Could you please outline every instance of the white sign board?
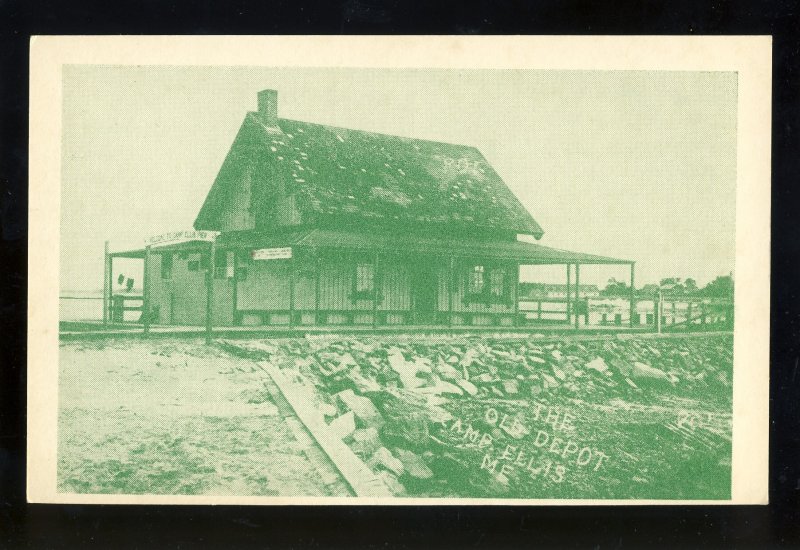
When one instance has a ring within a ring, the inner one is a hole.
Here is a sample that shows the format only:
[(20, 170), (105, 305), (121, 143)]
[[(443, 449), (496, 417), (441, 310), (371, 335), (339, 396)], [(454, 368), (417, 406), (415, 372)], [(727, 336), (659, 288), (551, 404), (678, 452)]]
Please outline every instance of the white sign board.
[(157, 246), (192, 241), (214, 241), (219, 232), (213, 231), (205, 231), (187, 230), (181, 231), (171, 232), (153, 236), (146, 240), (146, 245)]
[(282, 248), (268, 248), (253, 250), (250, 257), (254, 260), (264, 260), (287, 259), (292, 259), (292, 247), (284, 247)]

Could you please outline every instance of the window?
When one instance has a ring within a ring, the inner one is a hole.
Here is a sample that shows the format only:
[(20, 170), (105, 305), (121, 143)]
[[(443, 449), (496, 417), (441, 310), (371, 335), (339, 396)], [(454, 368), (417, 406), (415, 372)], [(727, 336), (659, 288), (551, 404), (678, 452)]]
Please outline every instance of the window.
[(188, 271), (193, 272), (199, 271), (200, 263), (199, 261), (195, 260), (193, 261), (189, 261), (187, 265)]
[(505, 271), (501, 268), (491, 269), (489, 273), (489, 289), (491, 297), (500, 298), (505, 295)]
[(469, 281), (469, 294), (483, 294), (485, 287), (484, 272), (485, 270), (484, 266), (480, 265), (476, 265), (471, 269)]
[(164, 253), (161, 257), (161, 279), (172, 279), (173, 261), (173, 253)]
[(374, 293), (374, 283), (375, 276), (374, 265), (370, 263), (359, 263), (356, 265), (355, 284), (355, 295), (368, 295)]
[(511, 288), (507, 269), (504, 267), (490, 267), (483, 265), (474, 265), (469, 268), (467, 275), (467, 286), (465, 300), (468, 303), (472, 302), (485, 303), (504, 303), (511, 300)]

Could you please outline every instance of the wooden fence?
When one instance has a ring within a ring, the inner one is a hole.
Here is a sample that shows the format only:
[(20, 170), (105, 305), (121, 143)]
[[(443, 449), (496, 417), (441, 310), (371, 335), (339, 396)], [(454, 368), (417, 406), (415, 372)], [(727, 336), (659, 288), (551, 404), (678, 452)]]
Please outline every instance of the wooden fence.
[(724, 300), (674, 299), (662, 300), (660, 307), (660, 323), (658, 313), (659, 303), (654, 300), (637, 300), (633, 323), (630, 322), (630, 308), (629, 301), (624, 299), (610, 300), (592, 298), (568, 303), (566, 299), (552, 298), (520, 300), (520, 323), (529, 326), (552, 324), (571, 324), (578, 316), (579, 326), (593, 327), (616, 326), (651, 327), (655, 330), (694, 330), (702, 327), (711, 328), (717, 327), (724, 328), (733, 326), (733, 302)]

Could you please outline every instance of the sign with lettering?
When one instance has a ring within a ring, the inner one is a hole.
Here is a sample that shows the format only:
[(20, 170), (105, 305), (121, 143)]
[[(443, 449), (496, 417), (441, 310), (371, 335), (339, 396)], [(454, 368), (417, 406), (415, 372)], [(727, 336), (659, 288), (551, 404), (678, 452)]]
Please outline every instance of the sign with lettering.
[(281, 248), (268, 248), (253, 250), (250, 257), (254, 260), (264, 260), (287, 259), (292, 259), (292, 247), (283, 247)]
[(150, 237), (146, 240), (146, 244), (152, 246), (160, 246), (182, 242), (197, 241), (206, 241), (210, 242), (215, 240), (219, 233), (215, 231), (206, 231), (186, 230), (166, 233)]
[(441, 155), (435, 155), (434, 158), (437, 158), (442, 161), (444, 169), (449, 172), (460, 174), (466, 174), (478, 177), (484, 176), (485, 172), (483, 166), (483, 162), (480, 160), (475, 160), (463, 157), (461, 158), (454, 158)]
[(610, 456), (590, 443), (582, 441), (574, 422), (579, 418), (567, 409), (534, 402), (535, 409), (529, 424), (519, 415), (510, 415), (492, 407), (486, 408), (482, 419), (473, 421), (457, 418), (446, 429), (451, 440), (459, 441), (461, 445), (470, 445), (478, 451), (476, 458), (480, 463), (480, 469), (488, 471), (504, 483), (508, 483), (513, 477), (515, 485), (528, 475), (533, 480), (546, 480), (551, 483), (560, 484), (579, 470), (598, 472), (607, 467)]

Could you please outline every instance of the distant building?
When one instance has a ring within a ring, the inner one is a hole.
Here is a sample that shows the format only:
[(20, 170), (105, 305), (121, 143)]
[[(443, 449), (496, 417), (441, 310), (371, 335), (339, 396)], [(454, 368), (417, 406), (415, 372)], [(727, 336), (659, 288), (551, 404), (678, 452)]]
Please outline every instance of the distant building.
[[(277, 91), (267, 90), (258, 93), (258, 111), (248, 113), (193, 225), (200, 238), (178, 243), (156, 242), (147, 249), (112, 253), (109, 257), (147, 258), (145, 273), (145, 318), (153, 323), (193, 325), (210, 321), (216, 326), (247, 325), (373, 325), (424, 324), (512, 326), (518, 322), (518, 266), (527, 264), (576, 266), (582, 264), (634, 264), (630, 261), (556, 249), (518, 239), (520, 234), (540, 239), (544, 231), (475, 147), (406, 138), (277, 118)], [(598, 293), (595, 285), (580, 285), (583, 297)], [(560, 285), (559, 295), (566, 298), (566, 285)]]
[[(566, 300), (568, 291), (570, 291), (574, 297), (575, 289), (575, 285), (538, 283), (520, 283), (520, 300), (546, 300), (550, 299), (557, 300)], [(600, 296), (600, 291), (597, 285), (583, 284), (579, 284), (579, 291), (581, 299), (596, 298)]]

